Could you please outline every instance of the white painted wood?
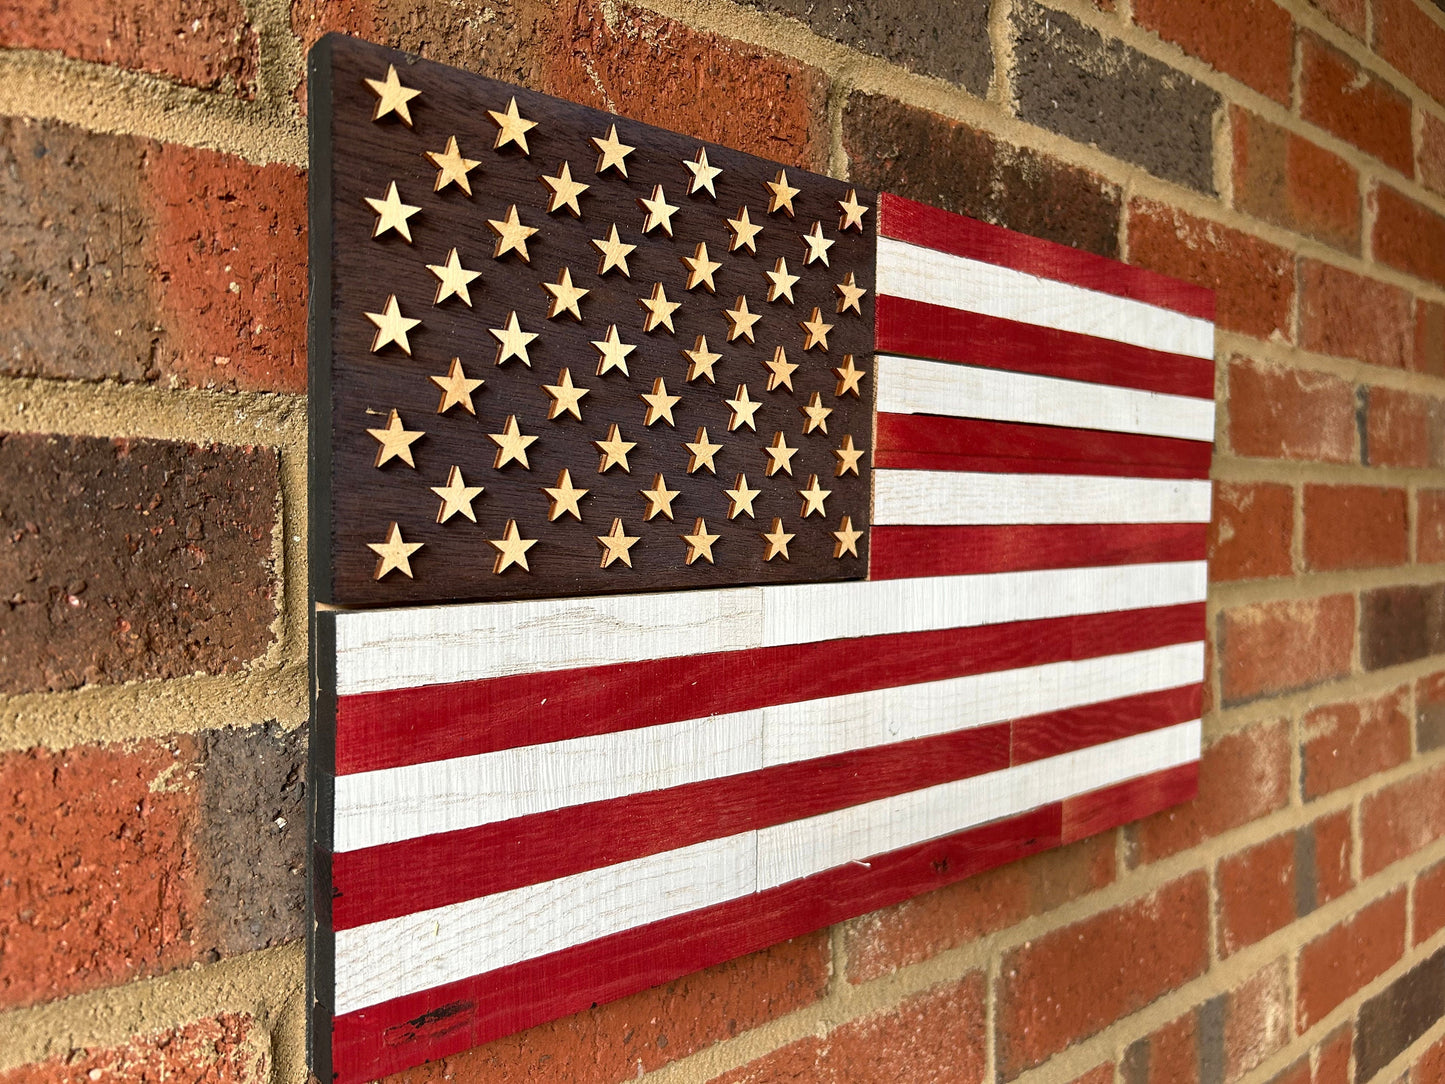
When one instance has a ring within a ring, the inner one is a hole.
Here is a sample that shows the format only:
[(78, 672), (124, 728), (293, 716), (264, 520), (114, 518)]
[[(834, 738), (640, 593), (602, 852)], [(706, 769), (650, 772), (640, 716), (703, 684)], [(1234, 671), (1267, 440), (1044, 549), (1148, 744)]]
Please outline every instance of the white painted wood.
[(1213, 358), (1214, 328), (1211, 322), (1129, 298), (1125, 298), (880, 236), (877, 245), (876, 292), (944, 306), (1195, 357)]
[(876, 359), (878, 412), (938, 415), (1129, 433), (1213, 442), (1216, 407), (1211, 400), (1016, 372), (880, 354)]
[(1081, 475), (1018, 474), (880, 469), (874, 471), (874, 524), (955, 525), (1155, 523), (1209, 523), (1212, 486), (1208, 479), (1169, 479)]

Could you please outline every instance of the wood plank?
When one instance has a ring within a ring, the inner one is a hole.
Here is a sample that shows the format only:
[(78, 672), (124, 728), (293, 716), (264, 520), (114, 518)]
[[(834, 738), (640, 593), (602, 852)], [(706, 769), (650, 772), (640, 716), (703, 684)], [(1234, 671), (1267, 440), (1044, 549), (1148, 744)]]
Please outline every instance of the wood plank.
[(1016, 720), (1013, 725), (1011, 763), (1018, 764), (1060, 755), (1093, 745), (1105, 743), (1160, 727), (1199, 719), (1202, 713), (1202, 682), (1196, 682), (1056, 712), (1037, 714)]
[(1117, 826), (1130, 823), (1190, 800), (1197, 795), (1199, 764), (1195, 761), (1144, 777), (1073, 797), (1063, 802), (1064, 814), (1063, 843), (1073, 842)]

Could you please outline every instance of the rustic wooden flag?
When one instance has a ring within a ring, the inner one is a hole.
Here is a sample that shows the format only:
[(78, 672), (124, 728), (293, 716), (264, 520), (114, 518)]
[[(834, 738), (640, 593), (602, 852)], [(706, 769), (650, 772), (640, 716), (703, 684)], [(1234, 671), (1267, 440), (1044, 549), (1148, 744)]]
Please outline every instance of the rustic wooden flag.
[(334, 35), (311, 53), (313, 768), (312, 1060), (321, 1079), (364, 1081), (608, 1000), (1154, 812), (1194, 794), (1198, 765), (1213, 415), (1212, 296), (1206, 291), (1081, 252)]

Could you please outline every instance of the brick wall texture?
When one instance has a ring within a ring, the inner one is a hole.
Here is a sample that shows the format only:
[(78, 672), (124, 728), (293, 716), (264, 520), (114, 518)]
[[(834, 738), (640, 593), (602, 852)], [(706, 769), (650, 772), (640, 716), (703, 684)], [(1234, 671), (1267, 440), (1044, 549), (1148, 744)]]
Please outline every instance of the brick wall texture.
[(306, 693), (306, 47), (336, 29), (1203, 284), (1218, 292), (1218, 424), (1203, 762), (1198, 800), (1166, 813), (395, 1078), (509, 1084), (952, 1082), (974, 1084), (1445, 1084), (1445, 0), (132, 0), (0, 0), (0, 1083), (174, 1081), (303, 1084)]

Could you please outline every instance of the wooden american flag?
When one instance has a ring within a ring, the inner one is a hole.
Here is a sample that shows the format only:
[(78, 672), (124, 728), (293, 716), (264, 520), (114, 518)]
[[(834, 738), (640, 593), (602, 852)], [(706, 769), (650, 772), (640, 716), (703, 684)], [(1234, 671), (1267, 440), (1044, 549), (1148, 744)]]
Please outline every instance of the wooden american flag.
[[(1193, 796), (1199, 751), (1214, 381), (1211, 294), (1119, 263), (334, 36), (312, 52), (312, 512), (314, 616), (312, 1063), (321, 1079), (367, 1080), (603, 1002), (1151, 813)], [(514, 320), (530, 348), (525, 366), (508, 345)], [(656, 288), (680, 303), (657, 321)], [(520, 259), (512, 220), (532, 231)], [(631, 244), (628, 274), (607, 258)], [(736, 336), (739, 306), (760, 318)], [(738, 219), (762, 230), (739, 244)], [(677, 218), (656, 221), (658, 194)], [(607, 363), (625, 341), (630, 366)], [(778, 465), (778, 438), (796, 457)]]

